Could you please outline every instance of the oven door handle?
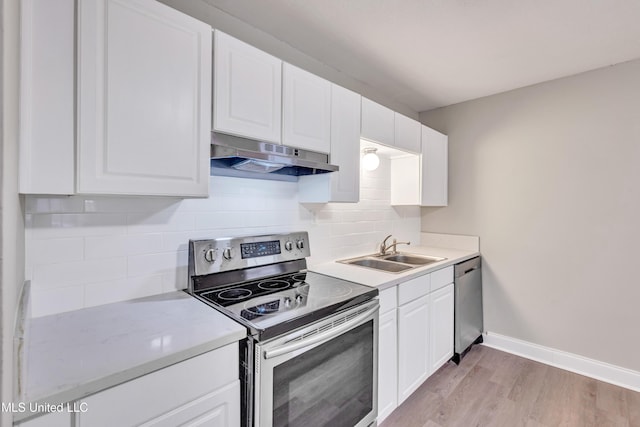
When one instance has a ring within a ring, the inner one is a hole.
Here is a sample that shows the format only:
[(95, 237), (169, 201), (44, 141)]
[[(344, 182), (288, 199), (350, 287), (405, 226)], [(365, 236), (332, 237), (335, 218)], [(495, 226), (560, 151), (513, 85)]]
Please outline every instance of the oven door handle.
[(347, 322), (330, 329), (325, 332), (319, 333), (308, 338), (288, 344), (283, 345), (270, 350), (265, 350), (264, 355), (265, 359), (269, 359), (301, 349), (323, 341), (328, 340), (340, 335), (352, 328), (359, 323), (371, 316), (379, 310), (379, 304), (376, 304), (373, 308), (361, 314)]

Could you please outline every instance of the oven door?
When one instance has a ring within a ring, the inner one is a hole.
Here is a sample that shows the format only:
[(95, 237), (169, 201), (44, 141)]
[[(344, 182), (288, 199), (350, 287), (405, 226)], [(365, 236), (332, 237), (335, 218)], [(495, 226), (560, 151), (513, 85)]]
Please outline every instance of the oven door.
[(360, 427), (375, 425), (377, 414), (378, 299), (335, 315), (289, 334), (256, 346), (255, 405), (255, 427), (303, 426)]

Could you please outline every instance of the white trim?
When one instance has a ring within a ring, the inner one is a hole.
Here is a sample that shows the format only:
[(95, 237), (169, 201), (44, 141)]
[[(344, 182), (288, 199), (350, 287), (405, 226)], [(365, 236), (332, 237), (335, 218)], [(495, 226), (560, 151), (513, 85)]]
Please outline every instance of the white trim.
[(587, 376), (595, 379), (640, 392), (640, 372), (635, 371), (559, 350), (539, 345), (491, 332), (484, 332), (484, 345), (513, 354), (579, 374)]

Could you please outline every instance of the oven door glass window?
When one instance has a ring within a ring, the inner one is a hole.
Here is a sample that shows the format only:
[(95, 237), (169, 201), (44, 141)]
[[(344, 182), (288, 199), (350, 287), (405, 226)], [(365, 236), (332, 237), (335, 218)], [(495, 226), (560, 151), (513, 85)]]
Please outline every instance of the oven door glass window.
[(273, 376), (273, 426), (306, 427), (322, 426), (341, 427), (352, 427), (373, 410), (374, 378), (374, 354), (374, 322), (371, 320), (335, 338), (274, 367)]

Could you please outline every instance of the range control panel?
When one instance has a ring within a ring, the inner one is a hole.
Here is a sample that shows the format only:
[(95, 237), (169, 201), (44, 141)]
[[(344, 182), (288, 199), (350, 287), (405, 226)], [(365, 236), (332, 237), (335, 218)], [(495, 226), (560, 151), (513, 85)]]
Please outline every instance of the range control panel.
[(209, 239), (201, 240), (189, 240), (189, 259), (190, 267), (194, 267), (190, 274), (197, 276), (220, 272), (240, 269), (269, 264), (300, 259), (310, 256), (307, 232), (295, 232), (283, 234)]

